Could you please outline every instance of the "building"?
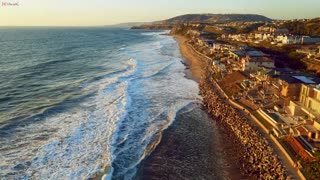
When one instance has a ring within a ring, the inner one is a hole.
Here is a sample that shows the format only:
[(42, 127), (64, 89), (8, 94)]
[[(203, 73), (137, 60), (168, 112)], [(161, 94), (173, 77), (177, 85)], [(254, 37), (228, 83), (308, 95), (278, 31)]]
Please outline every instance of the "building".
[(228, 55), (236, 61), (239, 62), (239, 70), (244, 71), (255, 71), (264, 68), (270, 69), (275, 68), (274, 61), (268, 54), (264, 54), (263, 52), (250, 49), (247, 49), (245, 50), (230, 51)]
[(229, 53), (230, 57), (236, 59), (234, 60), (239, 60), (247, 56), (246, 51), (242, 50), (238, 50), (234, 51), (230, 51)]
[(301, 90), (299, 101), (301, 104), (303, 106), (310, 109), (311, 110), (320, 115), (320, 86), (312, 86), (302, 85)]
[[(293, 133), (294, 135), (296, 131), (297, 136), (300, 136), (307, 140), (306, 144), (310, 144), (308, 146), (312, 147), (311, 150), (318, 149), (319, 149), (320, 145), (316, 143), (320, 143), (320, 86), (318, 85), (307, 85), (303, 84), (301, 87), (299, 101), (290, 101), (289, 108), (291, 114), (295, 116), (298, 116), (304, 119), (304, 123), (301, 124), (293, 129)], [(316, 148), (313, 147), (318, 147)]]
[(302, 42), (302, 38), (300, 36), (284, 35), (279, 35), (276, 37), (276, 41), (279, 43), (286, 44), (301, 44)]
[(298, 101), (291, 101), (289, 105), (290, 112), (294, 115), (303, 117), (308, 120), (315, 120), (315, 123), (313, 124), (316, 128), (320, 130), (320, 86), (318, 85), (309, 85), (303, 84), (302, 86), (301, 84), (301, 89), (299, 99)]
[(285, 99), (284, 103), (284, 107), (285, 106), (289, 105), (290, 100), (298, 101), (299, 98), (302, 85), (315, 85), (320, 83), (320, 81), (319, 77), (313, 76), (308, 74), (287, 70), (281, 70), (281, 69), (277, 71), (271, 71), (265, 75), (269, 76), (267, 78), (268, 82), (278, 89), (280, 91), (279, 95)]
[(272, 58), (264, 56), (262, 57), (251, 56), (247, 56), (245, 61), (244, 70), (247, 71), (254, 71), (258, 70), (262, 68), (269, 69), (275, 68), (274, 61)]
[(270, 28), (270, 32), (276, 34), (288, 34), (289, 32), (289, 30), (285, 28)]
[(320, 37), (316, 37), (306, 36), (302, 36), (301, 40), (301, 44), (314, 44), (320, 42)]

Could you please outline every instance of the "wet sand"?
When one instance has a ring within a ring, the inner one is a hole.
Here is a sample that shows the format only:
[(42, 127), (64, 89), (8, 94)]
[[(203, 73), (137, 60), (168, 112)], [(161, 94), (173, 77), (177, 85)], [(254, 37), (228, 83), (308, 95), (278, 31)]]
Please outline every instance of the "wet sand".
[(220, 147), (221, 141), (220, 143), (221, 138), (215, 122), (209, 118), (205, 110), (203, 110), (201, 104), (191, 104), (190, 106), (180, 111), (173, 125), (166, 130), (159, 145), (155, 150), (144, 162), (136, 179), (156, 180), (177, 179), (225, 179), (228, 175), (226, 169), (227, 167), (222, 157), (223, 157), (224, 151)]
[(204, 70), (206, 66), (208, 60), (200, 55), (193, 51), (193, 49), (189, 46), (187, 44), (188, 39), (182, 36), (175, 35), (174, 37), (177, 41), (179, 45), (181, 54), (185, 59), (186, 60), (185, 62), (190, 71), (186, 71), (186, 73), (187, 77), (196, 81), (199, 82), (199, 81)]
[[(235, 141), (234, 133), (230, 133), (231, 129), (224, 126), (220, 126), (218, 121), (211, 119), (202, 104), (192, 105), (191, 110), (185, 109), (179, 112), (174, 123), (164, 133), (160, 143), (155, 150), (142, 164), (137, 174), (136, 179), (208, 179), (244, 179), (248, 178), (241, 175), (241, 166), (239, 160), (242, 153), (238, 153), (240, 149), (240, 144)], [(179, 44), (180, 50), (182, 55), (185, 59), (186, 69), (186, 77), (199, 82), (203, 72), (207, 63), (207, 59), (194, 52), (191, 47), (187, 45), (187, 38), (180, 36), (174, 36)]]
[[(224, 119), (219, 118), (215, 119), (218, 129), (220, 137), (225, 140), (223, 144), (220, 144), (220, 148), (224, 150), (223, 158), (224, 162), (229, 165), (227, 169), (224, 167), (228, 173), (228, 178), (233, 179), (251, 179), (254, 177), (259, 177), (272, 176), (279, 175), (279, 177), (283, 178), (284, 170), (279, 161), (278, 156), (274, 156), (277, 152), (272, 150), (267, 152), (259, 147), (255, 147), (258, 143), (260, 138), (264, 140), (263, 134), (262, 136), (252, 142), (253, 147), (249, 154), (253, 153), (257, 154), (262, 157), (263, 157), (260, 161), (258, 157), (256, 164), (266, 167), (269, 172), (261, 171), (256, 171), (257, 168), (249, 162), (243, 157), (248, 156), (248, 148), (241, 143), (239, 138), (234, 131), (234, 127), (229, 125), (226, 121), (225, 117), (220, 117)], [(183, 37), (179, 36), (175, 36), (179, 43), (180, 49), (183, 56), (188, 62), (192, 75), (196, 76), (196, 79), (199, 83), (199, 79), (204, 80), (200, 75), (205, 75), (202, 77), (208, 77), (208, 73), (204, 71), (208, 68), (204, 67), (208, 64), (208, 59), (202, 56), (197, 53), (186, 43), (187, 39)], [(221, 98), (218, 98), (214, 101), (210, 101), (215, 105), (220, 104), (225, 104)], [(274, 163), (271, 167), (267, 167), (267, 163), (262, 163), (262, 160), (268, 159)], [(225, 111), (230, 112), (226, 109), (222, 109), (217, 111)], [(233, 111), (232, 107), (228, 105), (228, 108)], [(274, 170), (276, 166), (277, 166), (277, 172), (272, 171)], [(205, 91), (205, 88), (199, 88), (203, 91)], [(205, 100), (207, 104), (209, 99)], [(255, 129), (255, 127), (248, 127), (251, 128)], [(245, 132), (244, 130), (241, 132)]]

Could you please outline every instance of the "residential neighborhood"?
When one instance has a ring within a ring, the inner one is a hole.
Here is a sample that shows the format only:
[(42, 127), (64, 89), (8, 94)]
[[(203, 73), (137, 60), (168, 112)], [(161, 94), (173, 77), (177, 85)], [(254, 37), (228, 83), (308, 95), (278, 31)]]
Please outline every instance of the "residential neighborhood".
[[(304, 56), (304, 61), (320, 62), (320, 37), (290, 34), (289, 30), (285, 28), (276, 28), (273, 26), (263, 25), (252, 33), (230, 34), (218, 34), (194, 30), (189, 30), (187, 34), (190, 38), (189, 45), (193, 47), (198, 52), (211, 59), (209, 70), (212, 72), (211, 76), (234, 102), (247, 109), (259, 119), (264, 126), (268, 129), (269, 133), (276, 137), (281, 144), (296, 161), (298, 167), (301, 167), (300, 160), (307, 162), (315, 162), (320, 152), (320, 78), (317, 74), (288, 67), (277, 67), (278, 58), (277, 54), (267, 53), (260, 50), (253, 44), (268, 44), (272, 48), (294, 45), (296, 54)], [(211, 26), (210, 29), (225, 30), (226, 26), (217, 25), (218, 27)]]

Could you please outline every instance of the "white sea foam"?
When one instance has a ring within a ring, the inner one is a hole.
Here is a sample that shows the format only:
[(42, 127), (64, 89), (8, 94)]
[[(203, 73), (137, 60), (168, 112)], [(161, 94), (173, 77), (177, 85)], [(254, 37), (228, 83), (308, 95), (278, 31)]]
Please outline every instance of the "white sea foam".
[(137, 71), (132, 78), (128, 87), (128, 93), (132, 99), (130, 105), (126, 107), (128, 114), (117, 127), (115, 142), (113, 146), (113, 177), (117, 179), (132, 179), (136, 172), (137, 166), (157, 145), (161, 137), (161, 133), (171, 125), (175, 118), (178, 111), (185, 107), (192, 102), (199, 102), (200, 97), (197, 83), (186, 78), (184, 73), (185, 67), (181, 62), (181, 57), (176, 42), (170, 37), (164, 36), (160, 36), (161, 33), (143, 33), (143, 35), (152, 36), (155, 40), (153, 43), (141, 44), (128, 48), (128, 56), (132, 57), (138, 61)]
[[(174, 120), (178, 111), (192, 103), (200, 100), (199, 92), (197, 83), (185, 78), (184, 72), (185, 68), (181, 61), (181, 57), (178, 46), (172, 37), (161, 36), (162, 32), (142, 33), (154, 40), (152, 41), (132, 46), (128, 46), (121, 52), (123, 56), (132, 58), (121, 65), (121, 70), (107, 75), (96, 81), (85, 84), (81, 87), (84, 91), (95, 95), (71, 109), (48, 117), (44, 120), (17, 129), (16, 134), (8, 139), (1, 139), (0, 151), (4, 152), (0, 156), (0, 175), (14, 179), (20, 178), (25, 179), (85, 179), (93, 176), (102, 170), (108, 169), (108, 173), (102, 178), (107, 179), (115, 178), (122, 179), (132, 179), (140, 162), (155, 148), (160, 141), (162, 132), (170, 126)], [(12, 144), (16, 145), (16, 148), (11, 148)]]
[[(102, 170), (107, 166), (111, 164), (110, 142), (111, 136), (115, 130), (117, 121), (121, 119), (125, 113), (125, 108), (127, 101), (126, 89), (129, 83), (125, 81), (119, 81), (120, 77), (125, 77), (131, 74), (135, 71), (135, 61), (131, 59), (126, 62), (127, 69), (124, 73), (92, 83), (84, 88), (85, 91), (98, 91), (97, 95), (72, 110), (49, 117), (42, 121), (25, 127), (21, 127), (15, 136), (8, 140), (1, 148), (2, 150), (18, 141), (27, 143), (27, 145), (8, 150), (7, 153), (2, 155), (0, 164), (2, 176), (13, 178), (17, 178), (56, 179), (69, 179), (88, 178), (93, 176)], [(15, 175), (9, 177), (8, 173), (12, 172), (12, 168)], [(16, 166), (15, 169), (8, 166)]]

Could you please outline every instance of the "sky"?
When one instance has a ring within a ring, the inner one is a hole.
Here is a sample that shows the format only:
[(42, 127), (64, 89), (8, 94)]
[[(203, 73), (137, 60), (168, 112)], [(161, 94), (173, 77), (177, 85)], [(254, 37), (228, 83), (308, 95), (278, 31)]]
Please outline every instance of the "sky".
[[(109, 25), (128, 22), (148, 22), (166, 19), (179, 15), (195, 13), (239, 13), (243, 14), (247, 13), (264, 15), (270, 18), (277, 19), (296, 19), (320, 17), (320, 0), (0, 0), (0, 26), (92, 26)], [(9, 6), (8, 3), (18, 3), (18, 6)]]

